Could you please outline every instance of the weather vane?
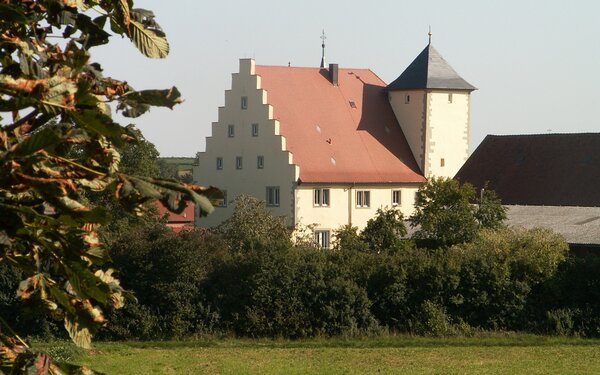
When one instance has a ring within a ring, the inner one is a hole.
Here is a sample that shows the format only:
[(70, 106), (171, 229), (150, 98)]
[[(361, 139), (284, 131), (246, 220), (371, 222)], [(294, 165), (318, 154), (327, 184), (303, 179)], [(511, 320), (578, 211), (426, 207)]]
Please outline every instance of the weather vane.
[(429, 44), (431, 44), (432, 34), (431, 29), (431, 25), (429, 25), (429, 30), (428, 34), (429, 40)]
[(321, 68), (325, 68), (325, 41), (327, 38), (325, 35), (324, 29), (323, 28), (322, 34), (320, 38), (322, 39), (322, 58), (320, 66)]

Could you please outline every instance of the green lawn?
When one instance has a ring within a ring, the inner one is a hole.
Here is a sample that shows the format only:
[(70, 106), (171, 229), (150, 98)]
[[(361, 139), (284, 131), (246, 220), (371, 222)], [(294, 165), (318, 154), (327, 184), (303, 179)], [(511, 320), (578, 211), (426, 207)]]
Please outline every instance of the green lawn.
[(600, 340), (573, 339), (518, 335), (506, 336), (488, 336), (490, 337), (437, 339), (433, 338), (395, 337), (344, 340), (340, 339), (327, 339), (294, 341), (262, 340), (218, 340), (165, 342), (96, 343), (94, 351), (75, 361), (110, 374), (528, 374), (591, 374), (600, 372)]

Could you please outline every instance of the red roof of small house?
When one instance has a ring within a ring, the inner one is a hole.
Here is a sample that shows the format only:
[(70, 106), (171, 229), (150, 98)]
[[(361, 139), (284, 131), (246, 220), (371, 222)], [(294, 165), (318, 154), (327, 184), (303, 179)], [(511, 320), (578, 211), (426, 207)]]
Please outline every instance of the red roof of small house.
[(368, 69), (339, 69), (338, 85), (333, 85), (329, 79), (327, 69), (268, 66), (256, 65), (256, 74), (261, 76), (262, 88), (267, 91), (267, 101), (273, 108), (273, 115), (280, 123), (280, 134), (285, 137), (287, 150), (293, 154), (293, 163), (300, 167), (300, 181), (310, 183), (382, 183), (421, 182), (425, 180), (416, 162), (388, 101), (384, 82)]
[(171, 212), (161, 203), (157, 202), (158, 207), (160, 216), (165, 216), (163, 215), (168, 214), (168, 219), (167, 224), (194, 224), (194, 214), (195, 212), (193, 204), (188, 204), (182, 212), (178, 214)]

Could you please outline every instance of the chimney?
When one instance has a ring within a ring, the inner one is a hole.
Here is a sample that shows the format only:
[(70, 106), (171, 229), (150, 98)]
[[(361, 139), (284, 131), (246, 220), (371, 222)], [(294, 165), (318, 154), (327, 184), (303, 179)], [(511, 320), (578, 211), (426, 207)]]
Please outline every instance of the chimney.
[(338, 86), (338, 64), (329, 64), (329, 77), (331, 82), (334, 86)]

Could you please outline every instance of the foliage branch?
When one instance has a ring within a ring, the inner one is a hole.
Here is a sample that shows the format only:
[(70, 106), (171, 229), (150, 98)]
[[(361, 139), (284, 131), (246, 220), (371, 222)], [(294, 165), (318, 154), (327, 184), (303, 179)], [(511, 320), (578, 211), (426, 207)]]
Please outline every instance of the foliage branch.
[[(27, 277), (21, 283), (17, 293), (22, 299), (37, 300), (58, 319), (62, 319), (69, 334), (77, 345), (89, 348), (91, 336), (106, 320), (99, 306), (103, 304), (121, 307), (128, 295), (105, 264), (109, 259), (105, 247), (98, 239), (97, 228), (111, 221), (109, 213), (103, 206), (92, 207), (85, 198), (86, 192), (110, 192), (127, 211), (141, 216), (145, 202), (158, 200), (172, 211), (180, 212), (190, 203), (198, 204), (204, 214), (212, 211), (211, 201), (222, 197), (218, 190), (165, 179), (125, 174), (120, 170), (120, 150), (127, 144), (139, 142), (133, 126), (123, 126), (113, 121), (109, 105), (113, 104), (125, 117), (138, 117), (154, 106), (171, 108), (182, 101), (178, 88), (136, 91), (125, 81), (102, 76), (102, 67), (91, 60), (90, 49), (108, 43), (111, 35), (127, 36), (146, 57), (163, 58), (169, 53), (169, 44), (151, 11), (133, 8), (133, 0), (0, 0), (0, 166), (0, 261), (21, 269)], [(0, 371), (14, 373), (83, 373), (87, 370), (56, 362), (45, 355), (29, 350), (25, 342), (3, 325), (0, 335)]]

